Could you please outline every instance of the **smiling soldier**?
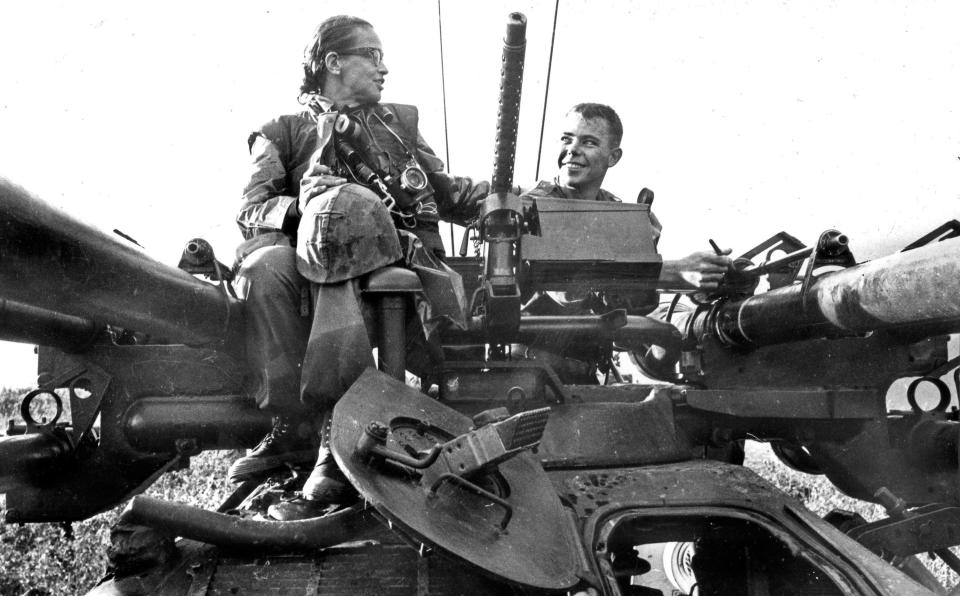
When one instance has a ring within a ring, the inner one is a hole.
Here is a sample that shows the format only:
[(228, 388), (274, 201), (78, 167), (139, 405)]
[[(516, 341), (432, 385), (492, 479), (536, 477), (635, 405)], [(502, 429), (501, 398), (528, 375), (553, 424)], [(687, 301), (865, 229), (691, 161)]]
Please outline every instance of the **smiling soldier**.
[[(606, 201), (621, 201), (616, 196), (601, 188), (607, 171), (619, 162), (623, 153), (620, 144), (623, 134), (622, 122), (612, 107), (596, 103), (580, 103), (570, 109), (565, 118), (560, 139), (560, 152), (558, 158), (559, 173), (553, 181), (540, 181), (536, 187), (524, 194), (530, 197), (546, 197)], [(658, 286), (678, 290), (709, 290), (717, 287), (723, 275), (731, 266), (728, 250), (720, 255), (707, 251), (696, 252), (678, 260), (663, 260)], [(661, 225), (651, 211), (650, 218), (655, 232), (654, 243), (659, 240)]]

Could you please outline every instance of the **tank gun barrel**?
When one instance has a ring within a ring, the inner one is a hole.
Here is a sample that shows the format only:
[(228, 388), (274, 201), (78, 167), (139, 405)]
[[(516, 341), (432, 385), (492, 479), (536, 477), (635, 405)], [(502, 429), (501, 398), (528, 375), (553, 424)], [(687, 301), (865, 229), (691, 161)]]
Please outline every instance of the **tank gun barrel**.
[(918, 335), (946, 334), (960, 331), (960, 303), (956, 298), (960, 293), (960, 239), (949, 239), (822, 275), (804, 291), (801, 285), (788, 286), (720, 306), (716, 316), (715, 329), (722, 340), (735, 345), (756, 346), (830, 336), (839, 333), (863, 333), (882, 330), (895, 330)]
[(79, 351), (96, 339), (103, 327), (92, 320), (51, 311), (20, 303), (0, 299), (0, 340), (44, 345), (61, 348), (67, 351)]
[(52, 433), (32, 433), (2, 438), (0, 442), (0, 494), (23, 486), (24, 479), (30, 478), (40, 470), (47, 470), (49, 465), (68, 456), (71, 451), (71, 447)]
[[(224, 339), (239, 329), (242, 319), (240, 302), (225, 295), (215, 287), (202, 282), (185, 272), (155, 261), (134, 247), (65, 214), (4, 179), (0, 181), (0, 298), (67, 316), (110, 324), (150, 334), (174, 342), (201, 344)], [(74, 320), (66, 325), (71, 328), (86, 326)], [(58, 317), (41, 317), (49, 321)]]

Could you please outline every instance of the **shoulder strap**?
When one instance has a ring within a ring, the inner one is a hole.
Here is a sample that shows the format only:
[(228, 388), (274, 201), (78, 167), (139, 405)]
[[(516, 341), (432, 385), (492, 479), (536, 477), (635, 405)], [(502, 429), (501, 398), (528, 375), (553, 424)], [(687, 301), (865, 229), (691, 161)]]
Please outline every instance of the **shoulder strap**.
[(415, 151), (417, 144), (418, 124), (419, 120), (418, 115), (418, 110), (416, 106), (405, 104), (381, 104), (383, 114), (391, 114), (394, 120), (392, 123), (389, 118), (384, 117), (384, 121), (399, 134), (410, 151)]

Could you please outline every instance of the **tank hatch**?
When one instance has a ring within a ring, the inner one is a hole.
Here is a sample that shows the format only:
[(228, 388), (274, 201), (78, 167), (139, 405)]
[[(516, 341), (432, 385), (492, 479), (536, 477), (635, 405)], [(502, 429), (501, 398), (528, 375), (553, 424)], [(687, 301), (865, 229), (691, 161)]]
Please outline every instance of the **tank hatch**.
[(544, 589), (564, 590), (591, 576), (570, 513), (566, 512), (543, 469), (527, 450), (536, 445), (547, 421), (548, 409), (528, 411), (511, 417), (506, 411), (489, 411), (471, 419), (383, 373), (369, 368), (338, 402), (334, 410), (330, 446), (339, 465), (364, 498), (401, 531), (424, 548), (436, 549), (516, 584)]

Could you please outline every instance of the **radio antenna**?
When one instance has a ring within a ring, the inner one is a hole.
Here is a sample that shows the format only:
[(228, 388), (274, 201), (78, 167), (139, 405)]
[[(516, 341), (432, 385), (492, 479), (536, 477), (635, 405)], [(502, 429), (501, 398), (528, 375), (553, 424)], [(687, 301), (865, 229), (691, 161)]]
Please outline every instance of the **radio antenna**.
[(546, 78), (545, 91), (543, 106), (541, 127), (536, 168), (534, 182), (538, 182), (540, 178), (539, 174), (542, 152), (546, 116), (547, 110), (552, 67), (553, 56), (559, 6), (559, 0), (556, 0), (551, 38), (551, 42), (548, 63), (548, 69)]
[[(437, 0), (438, 16), (439, 47), (440, 51), (441, 79), (442, 92), (443, 112), (445, 150), (445, 158), (446, 172), (449, 174), (451, 170), (450, 165), (450, 155), (448, 129), (448, 119), (446, 95), (445, 80), (445, 68), (443, 48), (442, 19), (441, 0)], [(451, 251), (453, 251), (455, 245), (454, 228), (452, 223), (448, 223), (450, 235), (450, 243)]]

